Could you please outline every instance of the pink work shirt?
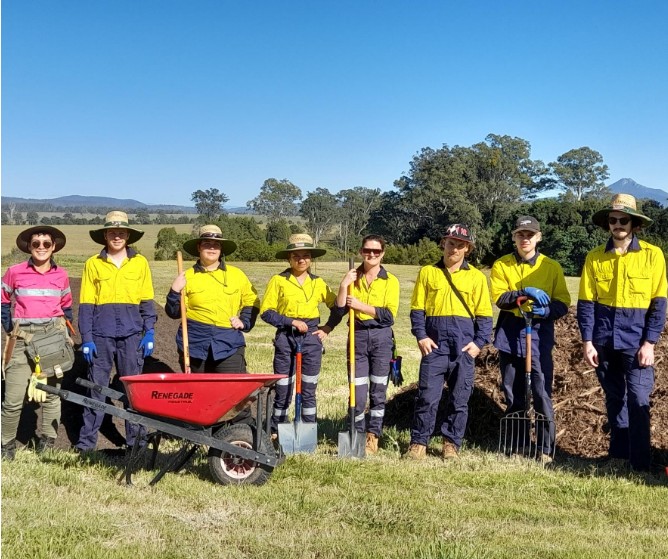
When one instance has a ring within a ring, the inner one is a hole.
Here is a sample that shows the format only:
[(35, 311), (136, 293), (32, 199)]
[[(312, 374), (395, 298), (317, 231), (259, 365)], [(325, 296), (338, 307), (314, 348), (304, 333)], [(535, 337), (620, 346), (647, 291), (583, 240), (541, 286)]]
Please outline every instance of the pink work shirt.
[(1, 301), (3, 306), (10, 304), (13, 295), (15, 306), (12, 314), (14, 322), (23, 323), (39, 323), (46, 322), (54, 318), (64, 316), (63, 309), (72, 308), (72, 298), (68, 275), (65, 269), (56, 265), (52, 259), (50, 269), (44, 274), (37, 271), (30, 260), (12, 266), (7, 270), (2, 279)]

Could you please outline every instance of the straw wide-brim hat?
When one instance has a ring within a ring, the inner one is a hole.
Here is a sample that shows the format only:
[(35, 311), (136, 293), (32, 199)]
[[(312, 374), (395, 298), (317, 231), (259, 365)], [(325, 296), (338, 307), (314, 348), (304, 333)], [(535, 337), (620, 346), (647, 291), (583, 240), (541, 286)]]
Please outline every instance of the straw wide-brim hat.
[(53, 226), (39, 225), (27, 229), (21, 232), (16, 239), (16, 245), (22, 252), (30, 254), (30, 250), (29, 246), (33, 235), (39, 233), (49, 234), (54, 242), (54, 253), (59, 251), (66, 245), (66, 238), (63, 232)]
[(653, 220), (639, 212), (637, 209), (636, 200), (634, 196), (627, 194), (616, 194), (612, 199), (610, 206), (595, 213), (592, 218), (593, 223), (606, 230), (609, 230), (608, 221), (608, 216), (611, 211), (615, 211), (622, 212), (637, 218), (641, 221), (641, 225), (645, 227), (651, 224)]
[(312, 238), (309, 234), (294, 234), (289, 237), (287, 248), (277, 252), (274, 258), (281, 259), (285, 259), (290, 257), (290, 253), (296, 251), (310, 251), (312, 259), (326, 254), (326, 249), (314, 248), (314, 243)]
[(213, 240), (218, 241), (221, 245), (221, 255), (228, 255), (234, 252), (237, 248), (237, 244), (233, 241), (224, 238), (221, 229), (215, 225), (205, 225), (200, 228), (198, 238), (188, 240), (183, 245), (183, 250), (189, 254), (195, 256), (199, 256), (198, 243), (205, 240)]
[(144, 231), (131, 227), (126, 213), (121, 211), (112, 211), (106, 214), (104, 226), (100, 229), (92, 230), (89, 233), (93, 241), (99, 244), (106, 246), (107, 243), (104, 236), (106, 229), (127, 229), (129, 233), (127, 245), (133, 244), (140, 240), (144, 234)]

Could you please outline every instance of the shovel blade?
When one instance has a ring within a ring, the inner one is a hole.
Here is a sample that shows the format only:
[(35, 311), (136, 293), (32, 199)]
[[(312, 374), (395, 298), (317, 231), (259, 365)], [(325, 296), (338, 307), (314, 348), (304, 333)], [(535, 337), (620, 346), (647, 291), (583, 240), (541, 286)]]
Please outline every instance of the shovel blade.
[(278, 439), (284, 454), (309, 453), (315, 453), (317, 446), (317, 423), (305, 423), (301, 422), (278, 423)]
[(339, 432), (338, 439), (338, 457), (343, 458), (347, 457), (354, 458), (365, 458), (366, 437), (364, 433), (360, 433), (355, 430), (351, 433), (348, 431)]

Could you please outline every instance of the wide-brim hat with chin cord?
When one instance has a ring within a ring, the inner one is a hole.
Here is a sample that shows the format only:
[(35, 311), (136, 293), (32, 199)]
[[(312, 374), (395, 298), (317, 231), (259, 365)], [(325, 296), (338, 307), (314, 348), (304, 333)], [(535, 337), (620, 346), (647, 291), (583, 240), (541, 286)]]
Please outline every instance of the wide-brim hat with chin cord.
[(200, 229), (198, 238), (188, 240), (183, 245), (183, 250), (193, 256), (199, 256), (198, 245), (201, 241), (216, 241), (220, 243), (221, 247), (221, 255), (228, 255), (234, 252), (237, 248), (237, 244), (233, 241), (224, 238), (221, 229), (216, 225), (208, 224), (210, 225), (203, 225)]
[(128, 236), (127, 245), (133, 244), (140, 240), (144, 235), (144, 231), (135, 228), (130, 226), (127, 214), (121, 211), (112, 211), (106, 214), (104, 226), (100, 229), (92, 230), (89, 233), (92, 240), (99, 244), (106, 246), (105, 231), (109, 229), (124, 229), (128, 230)]
[(612, 198), (610, 206), (595, 213), (592, 217), (592, 222), (607, 231), (609, 230), (608, 219), (609, 212), (615, 211), (625, 213), (630, 216), (638, 218), (641, 222), (642, 227), (646, 227), (652, 223), (652, 219), (644, 215), (637, 210), (636, 200), (633, 195), (619, 193)]
[(294, 234), (289, 237), (287, 248), (277, 252), (275, 256), (276, 259), (285, 259), (289, 258), (291, 252), (300, 251), (310, 251), (312, 259), (326, 254), (326, 249), (314, 248), (314, 243), (312, 237), (307, 234), (301, 233), (299, 234)]
[(22, 252), (30, 254), (30, 244), (33, 235), (41, 233), (49, 234), (54, 244), (54, 253), (59, 251), (66, 245), (66, 238), (63, 232), (53, 226), (39, 225), (38, 226), (34, 226), (23, 231), (17, 236), (16, 243), (17, 246)]

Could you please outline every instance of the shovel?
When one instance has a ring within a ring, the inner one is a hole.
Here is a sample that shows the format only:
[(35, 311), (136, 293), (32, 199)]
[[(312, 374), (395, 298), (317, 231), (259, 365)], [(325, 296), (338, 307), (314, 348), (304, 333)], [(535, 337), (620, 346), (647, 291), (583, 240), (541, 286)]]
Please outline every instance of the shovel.
[[(339, 432), (338, 439), (338, 457), (365, 458), (366, 437), (364, 433), (359, 433), (355, 427), (355, 408), (356, 404), (355, 397), (355, 320), (354, 311), (351, 307), (349, 311), (349, 349), (348, 353), (349, 365), (349, 408), (348, 412), (349, 420), (349, 431), (345, 431)], [(349, 269), (354, 269), (354, 260), (351, 258), (349, 262)], [(349, 287), (349, 295), (352, 295), (353, 287), (352, 282)]]
[(302, 422), (302, 394), (301, 387), (302, 365), (302, 346), (304, 335), (298, 332), (293, 328), (293, 336), (296, 344), (295, 359), (295, 417), (293, 423), (288, 422), (278, 423), (278, 438), (284, 454), (307, 453), (314, 453), (317, 446), (317, 423), (306, 423)]
[[(521, 307), (527, 300), (527, 296), (517, 297), (517, 304), (520, 311), (525, 320), (526, 350), (525, 365), (525, 410), (509, 414), (502, 418), (500, 422), (499, 452), (509, 456), (513, 454), (522, 455), (529, 458), (539, 458), (542, 454), (542, 444), (546, 431), (549, 435), (555, 431), (554, 422), (542, 414), (536, 413), (532, 405), (531, 379), (532, 361), (532, 313), (524, 311)], [(554, 458), (555, 448), (553, 444), (549, 456)]]
[[(189, 374), (191, 373), (189, 350), (188, 332), (185, 299), (185, 287), (180, 294), (180, 302), (182, 333), (183, 342), (184, 364), (184, 373)], [(177, 269), (179, 275), (183, 272), (183, 260), (181, 251), (177, 251), (176, 255), (177, 257)]]

